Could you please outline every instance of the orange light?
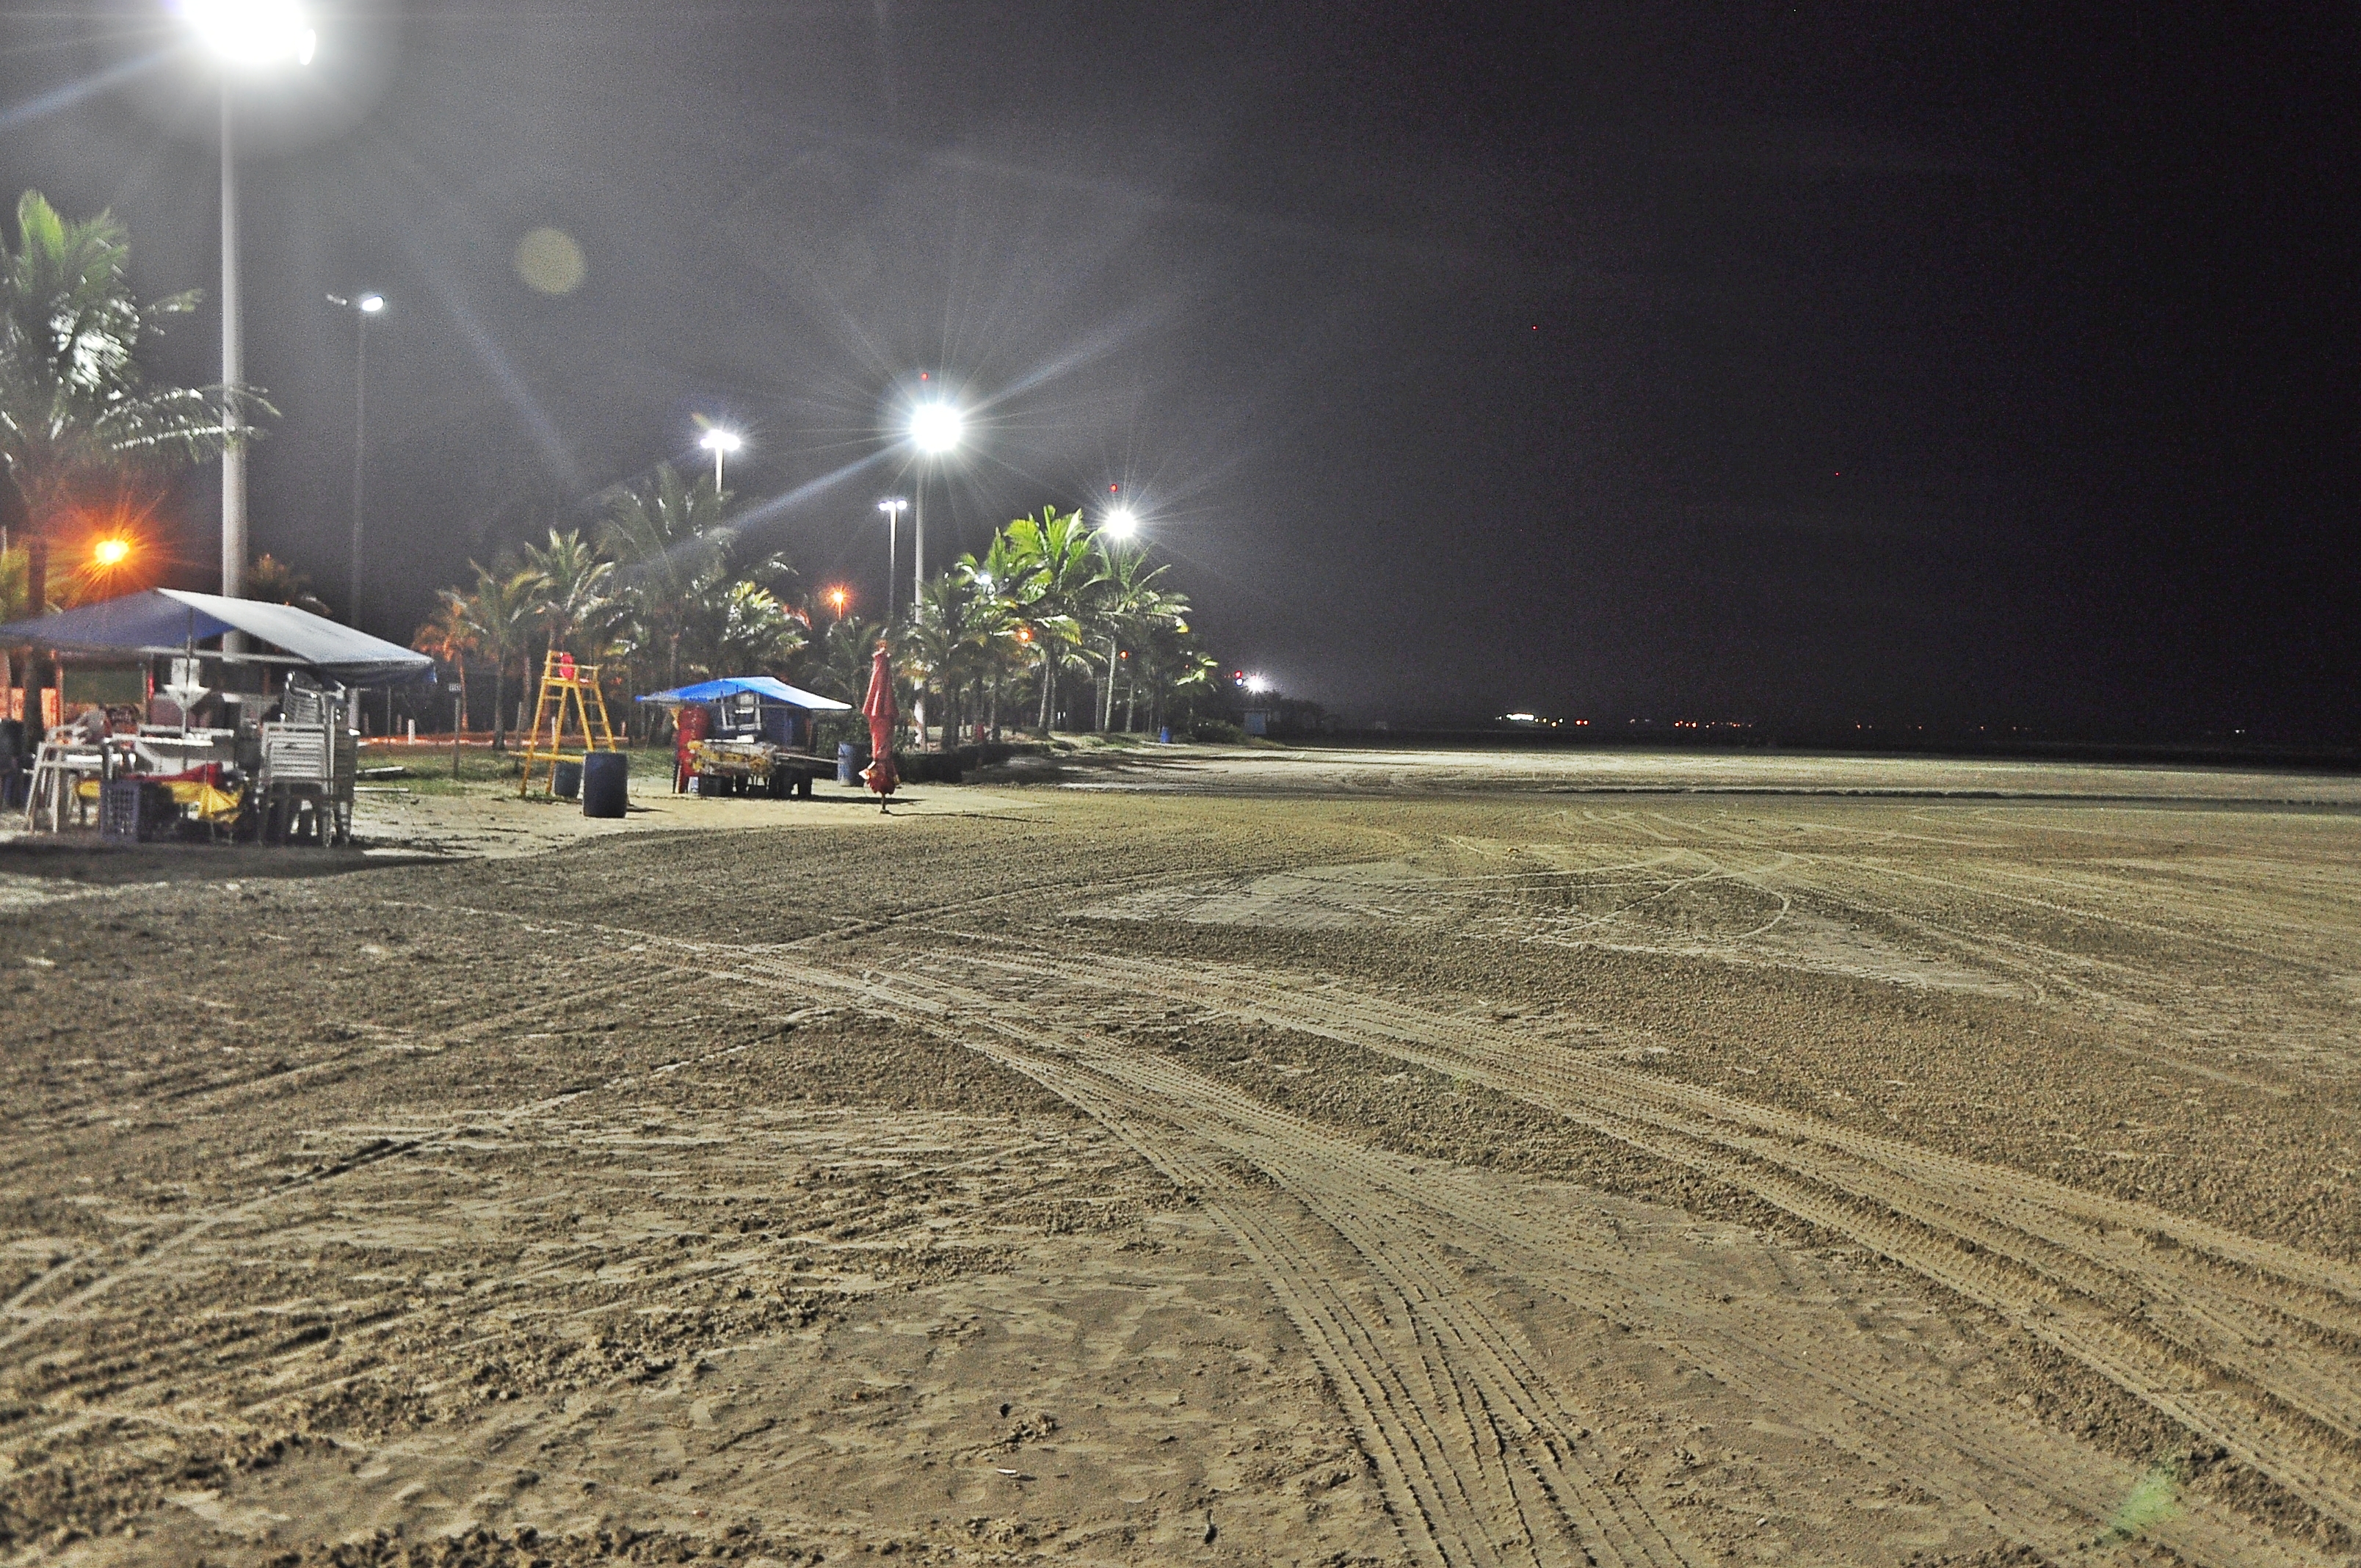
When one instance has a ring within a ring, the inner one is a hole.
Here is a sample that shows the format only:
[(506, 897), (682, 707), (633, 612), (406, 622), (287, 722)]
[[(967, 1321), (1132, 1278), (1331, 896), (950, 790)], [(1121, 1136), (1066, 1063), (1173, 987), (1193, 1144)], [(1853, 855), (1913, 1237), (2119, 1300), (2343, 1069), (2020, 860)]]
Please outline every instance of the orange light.
[(1020, 642), (1029, 643), (1033, 639), (1029, 629), (1021, 628), (1017, 630), (1016, 637)]
[(93, 561), (100, 568), (115, 568), (127, 560), (132, 552), (131, 544), (127, 540), (118, 537), (105, 537), (96, 542), (93, 550)]

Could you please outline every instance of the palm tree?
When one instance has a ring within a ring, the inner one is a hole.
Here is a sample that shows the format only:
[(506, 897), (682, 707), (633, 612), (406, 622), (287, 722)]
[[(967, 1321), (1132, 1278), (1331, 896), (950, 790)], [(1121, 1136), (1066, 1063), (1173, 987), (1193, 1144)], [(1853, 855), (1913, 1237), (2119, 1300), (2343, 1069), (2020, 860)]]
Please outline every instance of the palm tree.
[(308, 576), (265, 552), (251, 565), (247, 579), (246, 597), (261, 601), (285, 604), (324, 617), (331, 615), (330, 607), (313, 592)]
[(438, 591), (438, 609), (434, 616), (420, 627), (411, 646), (451, 666), (456, 678), (457, 696), (455, 730), (465, 733), (467, 707), (466, 656), (478, 650), (479, 637), (470, 616), (467, 598), (456, 590), (446, 588)]
[(148, 388), (137, 362), (143, 336), (159, 334), (166, 318), (193, 311), (201, 296), (193, 291), (141, 305), (127, 285), (129, 248), (125, 227), (106, 213), (85, 222), (65, 221), (38, 192), (27, 191), (16, 206), (20, 248), (12, 255), (0, 247), (0, 460), (25, 503), (34, 536), (43, 540), (73, 496), (86, 487), (145, 478), (218, 455), (236, 428), (248, 437), (250, 416), (275, 412), (252, 388)]
[(1079, 510), (1060, 515), (1046, 506), (1039, 516), (1016, 519), (1006, 529), (1009, 556), (1019, 575), (1005, 592), (1016, 618), (1042, 664), (1040, 729), (1047, 734), (1055, 713), (1057, 674), (1080, 645), (1089, 597), (1104, 572), (1104, 560), (1092, 547), (1092, 533), (1084, 528)]
[(634, 625), (634, 641), (653, 663), (642, 674), (667, 689), (680, 685), (684, 644), (704, 622), (713, 622), (714, 594), (727, 565), (727, 534), (723, 528), (726, 497), (707, 477), (687, 487), (669, 464), (660, 465), (645, 488), (621, 488), (610, 498), (599, 538), (617, 561), (612, 592)]
[(992, 624), (1000, 620), (996, 601), (981, 589), (972, 557), (963, 557), (951, 570), (924, 585), (901, 640), (904, 654), (923, 701), (931, 687), (939, 686), (945, 697), (945, 732), (947, 743), (954, 740), (963, 717), (959, 696), (980, 671)]
[(821, 635), (817, 663), (805, 678), (815, 692), (859, 706), (865, 697), (874, 650), (882, 633), (878, 625), (851, 616), (831, 623)]
[(766, 589), (748, 580), (734, 583), (719, 596), (720, 627), (716, 641), (715, 674), (738, 670), (783, 675), (789, 672), (807, 643), (807, 628), (802, 619)]
[[(546, 652), (568, 652), (588, 656), (584, 662), (595, 662), (608, 645), (620, 609), (613, 593), (614, 563), (603, 558), (579, 531), (549, 529), (546, 546), (525, 546), (522, 566), (534, 581), (533, 624)], [(572, 645), (579, 641), (585, 644), (578, 652)]]
[(1170, 718), (1169, 705), (1174, 698), (1184, 698), (1213, 690), (1220, 665), (1195, 643), (1183, 620), (1151, 626), (1137, 645), (1135, 681), (1146, 684), (1150, 697), (1150, 728), (1160, 726)]
[(1147, 567), (1144, 552), (1115, 546), (1094, 535), (1106, 565), (1091, 596), (1090, 614), (1094, 631), (1105, 639), (1106, 684), (1103, 696), (1101, 729), (1112, 729), (1115, 680), (1124, 644), (1139, 641), (1150, 627), (1183, 621), (1189, 606), (1184, 597), (1157, 586), (1166, 570), (1165, 566)]
[(504, 681), (511, 664), (528, 652), (540, 585), (531, 569), (511, 565), (488, 568), (470, 561), (476, 578), (475, 591), (464, 596), (466, 619), (477, 650), (491, 663), (494, 674), (493, 713), (494, 750), (504, 751), (507, 724)]

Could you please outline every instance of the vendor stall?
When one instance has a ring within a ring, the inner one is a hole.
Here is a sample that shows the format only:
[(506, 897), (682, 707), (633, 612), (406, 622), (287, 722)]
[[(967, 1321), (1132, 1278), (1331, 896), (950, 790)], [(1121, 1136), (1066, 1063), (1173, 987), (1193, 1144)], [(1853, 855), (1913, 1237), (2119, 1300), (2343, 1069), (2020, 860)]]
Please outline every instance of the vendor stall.
[(25, 823), (56, 831), (84, 823), (95, 805), (101, 830), (117, 838), (145, 838), (196, 823), (214, 833), (333, 843), (349, 840), (357, 747), (353, 724), (357, 688), (404, 682), (432, 673), (429, 657), (290, 606), (169, 589), (154, 589), (0, 628), (0, 641), (26, 643), (55, 652), (63, 669), (77, 660), (140, 669), (143, 701), (92, 708), (45, 729), (33, 762)]
[(816, 754), (815, 718), (824, 714), (851, 712), (851, 705), (815, 694), (767, 676), (724, 677), (644, 696), (639, 701), (672, 707), (676, 716), (675, 793), (695, 789), (699, 795), (748, 794), (810, 796), (814, 779), (833, 772), (833, 762), (823, 762)]

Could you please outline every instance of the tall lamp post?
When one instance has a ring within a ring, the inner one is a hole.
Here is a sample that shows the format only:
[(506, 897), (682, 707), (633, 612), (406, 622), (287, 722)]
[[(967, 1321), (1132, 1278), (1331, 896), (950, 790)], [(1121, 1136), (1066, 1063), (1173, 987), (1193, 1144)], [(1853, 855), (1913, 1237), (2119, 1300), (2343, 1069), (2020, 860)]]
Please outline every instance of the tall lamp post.
[[(910, 439), (925, 459), (935, 458), (955, 448), (961, 436), (963, 422), (958, 410), (946, 402), (922, 403), (913, 413), (910, 425)], [(917, 591), (924, 583), (924, 501), (927, 474), (922, 466), (917, 489), (917, 500), (914, 521), (914, 612), (917, 605)]]
[[(963, 422), (956, 407), (939, 401), (920, 405), (914, 412), (909, 432), (924, 461), (941, 455), (958, 445)], [(925, 579), (924, 560), (924, 505), (927, 474), (923, 466), (917, 477), (917, 503), (914, 519), (914, 588), (912, 603), (914, 620), (918, 611)], [(922, 751), (928, 745), (928, 726), (926, 707), (926, 688), (922, 683), (915, 698), (913, 718)]]
[[(226, 598), (244, 596), (247, 547), (247, 471), (236, 392), (244, 384), (236, 166), (233, 130), (234, 75), (225, 75), (222, 86), (220, 144), (222, 243), (222, 380), (229, 394), (224, 409), (222, 591)], [(256, 71), (287, 63), (309, 64), (318, 38), (293, 0), (181, 0), (181, 14), (197, 35), (231, 71)]]
[(893, 582), (897, 568), (898, 552), (898, 516), (911, 505), (907, 499), (896, 497), (882, 500), (877, 504), (880, 510), (887, 514), (889, 519), (889, 558), (888, 577), (883, 627), (890, 631), (892, 617)]
[(722, 489), (724, 456), (741, 450), (744, 441), (738, 433), (720, 427), (708, 428), (700, 437), (698, 445), (713, 454), (717, 494)]
[[(1138, 525), (1136, 514), (1127, 507), (1118, 506), (1110, 510), (1099, 530), (1118, 543), (1127, 543), (1135, 537)], [(1118, 654), (1119, 631), (1111, 627), (1108, 660), (1108, 674), (1103, 699), (1102, 733), (1111, 730)]]
[(354, 312), (357, 326), (355, 440), (352, 488), (352, 509), (347, 602), (349, 621), (357, 629), (362, 623), (362, 587), (365, 557), (364, 532), (366, 409), (366, 356), (369, 319), (384, 310), (386, 302), (381, 294), (371, 292), (349, 298), (330, 293), (326, 297), (329, 302)]

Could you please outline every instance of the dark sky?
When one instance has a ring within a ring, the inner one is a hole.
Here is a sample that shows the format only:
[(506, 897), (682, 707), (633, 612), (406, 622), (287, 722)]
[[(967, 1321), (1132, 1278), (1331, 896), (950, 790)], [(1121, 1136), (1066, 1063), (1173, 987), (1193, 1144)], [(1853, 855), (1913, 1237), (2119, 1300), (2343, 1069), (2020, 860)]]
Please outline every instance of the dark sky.
[[(875, 604), (884, 563), (877, 496), (911, 487), (893, 437), (922, 370), (974, 411), (974, 441), (932, 488), (930, 554), (1047, 501), (1072, 505), (1126, 487), (1225, 657), (1359, 719), (1533, 709), (1608, 717), (2026, 723), (2074, 731), (2213, 724), (2348, 736), (2356, 721), (2349, 533), (2356, 474), (2356, 25), (2354, 6), (1636, 5), (668, 4), (315, 6), (322, 56), (298, 81), (254, 89), (246, 214), (249, 373), (287, 411), (254, 462), (255, 538), (341, 593), (349, 489), (352, 330), (321, 295), (379, 288), (394, 302), (371, 343), (374, 630), (405, 633), (441, 583), (553, 508), (694, 452), (698, 413), (741, 423), (752, 444), (731, 475), (816, 585), (845, 577)], [(0, 22), (0, 179), (130, 223), (145, 291), (215, 286), (215, 159), (200, 71), (158, 8), (125, 0)], [(570, 295), (535, 293), (513, 265), (519, 238), (544, 225), (575, 236), (588, 276)], [(210, 471), (189, 493), (190, 585), (210, 586), (215, 506)], [(214, 378), (211, 305), (161, 356), (171, 374)]]

